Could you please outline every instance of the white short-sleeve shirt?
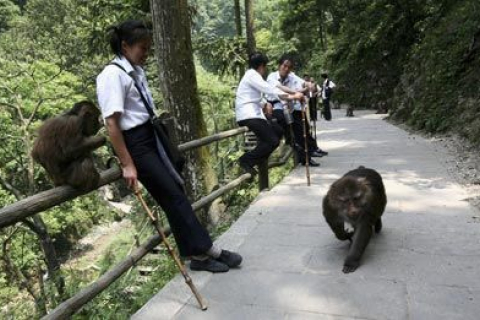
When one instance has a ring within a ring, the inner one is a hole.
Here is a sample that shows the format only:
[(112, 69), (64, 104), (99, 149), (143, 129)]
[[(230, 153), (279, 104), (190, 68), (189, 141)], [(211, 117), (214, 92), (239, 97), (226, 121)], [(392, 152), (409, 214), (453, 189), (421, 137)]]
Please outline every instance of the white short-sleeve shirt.
[(237, 122), (242, 120), (259, 118), (262, 119), (266, 119), (265, 115), (263, 114), (261, 100), (262, 102), (262, 95), (265, 94), (271, 95), (278, 99), (278, 94), (284, 94), (284, 92), (279, 89), (274, 85), (272, 85), (265, 81), (257, 71), (253, 69), (249, 69), (243, 77), (237, 89), (235, 103), (236, 118)]
[(147, 99), (154, 110), (153, 100), (151, 96), (143, 69), (138, 66), (132, 66), (126, 58), (122, 56), (115, 58), (112, 62), (119, 64), (126, 70), (124, 71), (117, 66), (112, 64), (107, 65), (101, 73), (96, 78), (98, 102), (104, 119), (111, 117), (115, 113), (121, 113), (119, 125), (122, 131), (136, 127), (148, 121), (150, 116), (143, 102), (139, 92), (136, 88), (132, 77), (134, 77), (139, 84), (143, 86), (147, 94)]
[[(267, 78), (267, 82), (268, 82), (272, 85), (282, 85), (294, 91), (302, 91), (305, 81), (301, 78), (296, 75), (292, 72), (290, 72), (285, 79), (281, 79), (279, 71), (276, 71), (269, 74)], [(274, 104), (273, 107), (275, 109), (283, 109), (283, 104), (280, 100), (280, 102)], [(294, 106), (298, 105), (299, 110), (301, 107), (300, 103), (296, 102), (295, 101)], [(268, 100), (277, 100), (272, 96), (268, 96)]]
[(327, 78), (328, 79), (325, 79), (322, 85), (322, 98), (323, 100), (327, 99), (326, 95), (326, 91), (325, 89), (327, 86), (327, 81), (328, 83), (328, 87), (333, 89), (334, 88), (336, 87), (336, 84), (332, 81)]

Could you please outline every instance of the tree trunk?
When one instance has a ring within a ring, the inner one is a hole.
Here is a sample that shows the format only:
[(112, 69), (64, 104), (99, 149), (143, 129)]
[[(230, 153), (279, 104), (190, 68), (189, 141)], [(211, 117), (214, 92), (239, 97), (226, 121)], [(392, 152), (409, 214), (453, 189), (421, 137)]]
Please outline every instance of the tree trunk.
[(33, 223), (33, 228), (30, 228), (37, 234), (39, 241), (40, 245), (45, 256), (45, 262), (47, 267), (49, 279), (54, 283), (57, 290), (61, 299), (63, 299), (65, 294), (65, 281), (63, 276), (61, 273), (60, 265), (54, 245), (52, 240), (48, 232), (47, 227), (42, 219), (39, 215), (35, 215), (32, 217)]
[(235, 19), (236, 31), (236, 35), (239, 37), (243, 36), (242, 35), (242, 28), (241, 13), (240, 0), (234, 0)]
[[(207, 135), (207, 130), (198, 96), (196, 75), (193, 57), (190, 28), (190, 21), (188, 15), (188, 0), (151, 0), (151, 7), (153, 26), (153, 35), (159, 70), (160, 83), (166, 109), (176, 118), (176, 132), (181, 142), (189, 141)], [(209, 193), (218, 183), (217, 177), (213, 168), (209, 151), (205, 146), (187, 154), (185, 174), (187, 185), (187, 193), (196, 200), (203, 194)], [(221, 212), (220, 206), (213, 204), (210, 216), (210, 222), (216, 223)]]
[(253, 4), (253, 0), (245, 0), (245, 9), (246, 29), (247, 49), (249, 55), (255, 52), (256, 50), (256, 43), (254, 35), (254, 21)]
[(327, 44), (324, 26), (325, 12), (324, 12), (321, 7), (319, 10), (319, 35), (321, 47), (325, 52), (327, 49)]
[[(242, 33), (242, 26), (241, 13), (240, 0), (234, 0), (235, 19), (236, 29), (236, 33), (237, 37), (241, 38), (243, 34)], [(239, 82), (241, 78), (242, 78), (245, 72), (245, 65), (243, 64), (238, 64)]]

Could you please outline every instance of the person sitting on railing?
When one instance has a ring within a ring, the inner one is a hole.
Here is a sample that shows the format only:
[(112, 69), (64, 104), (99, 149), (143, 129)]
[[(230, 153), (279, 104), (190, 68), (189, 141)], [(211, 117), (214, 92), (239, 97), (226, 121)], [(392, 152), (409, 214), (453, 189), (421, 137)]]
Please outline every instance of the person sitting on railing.
[[(279, 135), (277, 134), (282, 132), (273, 128), (276, 123), (268, 122), (263, 110), (262, 95), (270, 95), (275, 97), (279, 100), (304, 100), (304, 95), (300, 93), (289, 94), (279, 89), (280, 86), (271, 85), (263, 79), (267, 72), (267, 67), (268, 59), (266, 55), (257, 52), (249, 56), (249, 69), (242, 78), (236, 91), (235, 110), (237, 123), (241, 126), (246, 126), (256, 135), (257, 141), (257, 145), (254, 149), (243, 154), (239, 159), (239, 164), (245, 171), (253, 176), (257, 173), (254, 166), (266, 161), (270, 155), (279, 146)], [(271, 106), (267, 108), (266, 113), (270, 116), (272, 112)]]
[[(300, 103), (293, 103), (293, 105), (288, 107), (288, 113), (285, 112), (285, 102), (278, 100), (271, 96), (268, 96), (268, 100), (272, 103), (274, 110), (274, 115), (279, 123), (283, 125), (284, 130), (293, 131), (293, 144), (298, 157), (299, 162), (305, 165), (306, 161), (305, 149), (304, 130), (302, 119), (302, 107)], [(287, 54), (283, 54), (278, 61), (278, 70), (269, 74), (267, 81), (272, 85), (280, 85), (281, 89), (291, 93), (300, 92), (308, 92), (308, 88), (305, 84), (305, 80), (299, 77), (292, 72), (294, 65), (293, 57)], [(312, 136), (308, 126), (305, 126), (306, 132), (308, 148), (309, 166), (319, 166), (320, 164), (314, 161), (311, 157), (320, 157), (324, 155), (317, 152), (318, 147), (315, 140)], [(287, 123), (286, 115), (292, 118), (288, 121), (291, 125), (291, 129)]]
[(195, 270), (204, 270), (214, 272), (225, 272), (240, 265), (242, 258), (239, 254), (221, 249), (214, 245), (206, 229), (200, 224), (184, 191), (182, 178), (169, 158), (151, 122), (154, 108), (153, 100), (149, 89), (143, 67), (147, 59), (152, 40), (151, 32), (143, 22), (131, 20), (110, 28), (110, 45), (116, 57), (97, 77), (97, 92), (98, 100), (109, 136), (116, 154), (120, 160), (123, 176), (130, 188), (137, 189), (137, 180), (139, 180), (165, 212), (181, 255), (185, 257), (191, 257), (190, 269)]

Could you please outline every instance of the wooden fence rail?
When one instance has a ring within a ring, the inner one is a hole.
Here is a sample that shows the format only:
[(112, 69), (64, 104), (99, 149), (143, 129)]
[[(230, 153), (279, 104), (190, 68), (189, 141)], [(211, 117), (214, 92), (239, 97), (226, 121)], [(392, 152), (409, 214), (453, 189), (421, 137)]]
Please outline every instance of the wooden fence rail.
[[(91, 192), (92, 190), (85, 192), (80, 191), (72, 187), (66, 185), (53, 188), (39, 193), (21, 200), (13, 204), (0, 209), (0, 229), (14, 224), (37, 213), (44, 211), (55, 206), (84, 194)], [(111, 168), (101, 173), (99, 184), (95, 189), (102, 186), (118, 180), (122, 175), (120, 168)]]

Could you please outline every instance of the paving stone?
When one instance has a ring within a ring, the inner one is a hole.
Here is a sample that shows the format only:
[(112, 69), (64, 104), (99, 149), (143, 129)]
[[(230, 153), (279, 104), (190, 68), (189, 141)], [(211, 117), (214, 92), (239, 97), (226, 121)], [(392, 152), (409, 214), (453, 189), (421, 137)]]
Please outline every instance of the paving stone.
[(410, 320), (478, 320), (480, 316), (480, 290), (471, 290), (467, 288), (442, 286), (430, 286), (408, 285), (408, 295), (410, 314)]
[(330, 315), (315, 313), (297, 312), (299, 313), (295, 313), (287, 314), (286, 320), (372, 320), (374, 319), (346, 317), (334, 315)]
[(351, 279), (347, 276), (334, 277), (311, 274), (281, 273), (259, 271), (255, 272), (244, 271), (244, 272), (212, 278), (204, 290), (205, 294), (216, 300), (220, 300), (225, 296), (225, 292), (238, 303), (244, 305), (256, 305), (273, 308), (281, 308), (288, 311), (303, 311), (308, 310), (314, 312), (363, 318), (380, 319), (407, 319), (406, 290), (404, 284), (388, 281)]
[(210, 301), (208, 310), (202, 311), (192, 306), (188, 306), (179, 314), (173, 319), (178, 320), (192, 320), (190, 319), (205, 320), (248, 320), (252, 319), (265, 320), (277, 320), (284, 319), (286, 312), (271, 308), (264, 308), (253, 305), (247, 305), (249, 306), (242, 305), (228, 304), (213, 300)]

